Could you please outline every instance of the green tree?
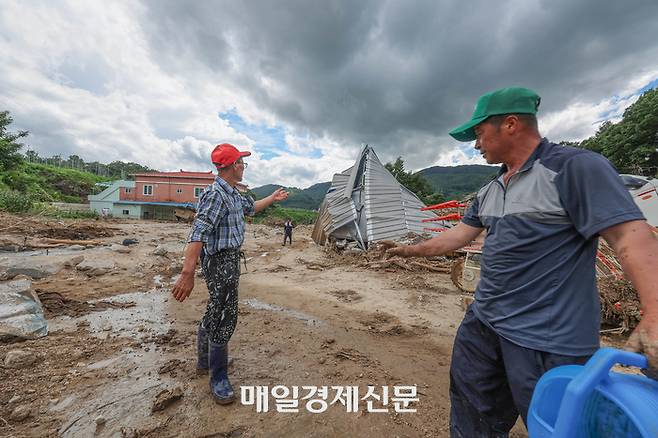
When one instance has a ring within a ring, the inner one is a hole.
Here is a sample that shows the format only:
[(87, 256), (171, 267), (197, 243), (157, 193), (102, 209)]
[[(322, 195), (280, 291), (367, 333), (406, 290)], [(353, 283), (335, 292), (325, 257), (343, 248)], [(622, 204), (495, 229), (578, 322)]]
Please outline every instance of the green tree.
[(23, 144), (16, 141), (28, 135), (28, 131), (20, 131), (16, 133), (10, 133), (7, 129), (13, 121), (10, 115), (9, 111), (0, 111), (0, 172), (14, 169), (23, 162), (23, 158), (19, 151), (23, 146)]
[(107, 165), (107, 169), (110, 177), (115, 178), (119, 178), (124, 179), (128, 178), (133, 179), (129, 175), (140, 173), (153, 172), (154, 170), (142, 165), (133, 162), (113, 161)]
[(407, 172), (404, 167), (404, 160), (399, 156), (394, 163), (386, 163), (385, 167), (396, 179), (400, 183), (419, 197), (421, 201), (427, 205), (430, 205), (442, 202), (444, 199), (440, 193), (436, 193), (429, 182), (421, 175), (419, 173)]
[(28, 149), (25, 154), (26, 157), (29, 162), (40, 162), (40, 158), (37, 152), (33, 150), (30, 150)]
[(581, 143), (581, 147), (601, 153), (609, 159), (617, 168), (620, 172), (635, 173), (647, 176), (655, 176), (658, 169), (658, 89), (654, 89), (644, 93), (635, 103), (625, 110), (622, 120), (618, 123), (614, 124), (608, 121), (603, 123), (595, 135)]
[(70, 155), (68, 159), (68, 164), (71, 168), (78, 169), (78, 170), (83, 168), (84, 164), (84, 160), (78, 156), (76, 155)]

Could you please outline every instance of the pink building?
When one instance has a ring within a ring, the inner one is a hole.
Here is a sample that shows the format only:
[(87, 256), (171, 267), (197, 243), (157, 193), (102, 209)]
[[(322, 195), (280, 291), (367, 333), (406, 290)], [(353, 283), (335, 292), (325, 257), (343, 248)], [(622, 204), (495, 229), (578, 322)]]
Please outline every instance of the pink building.
[(188, 172), (182, 170), (178, 172), (159, 172), (135, 174), (135, 188), (126, 187), (122, 190), (119, 197), (120, 201), (129, 201), (149, 203), (155, 202), (160, 203), (191, 204), (197, 204), (200, 195), (207, 186), (213, 183), (215, 177), (212, 172)]
[(120, 180), (114, 182), (97, 195), (89, 195), (90, 207), (101, 215), (137, 219), (158, 219), (171, 220), (177, 218), (176, 211), (185, 213), (181, 217), (188, 217), (190, 213), (183, 210), (195, 210), (200, 196), (204, 189), (214, 181), (215, 176), (210, 172), (188, 172), (182, 170), (178, 172), (158, 172), (134, 174), (135, 181)]

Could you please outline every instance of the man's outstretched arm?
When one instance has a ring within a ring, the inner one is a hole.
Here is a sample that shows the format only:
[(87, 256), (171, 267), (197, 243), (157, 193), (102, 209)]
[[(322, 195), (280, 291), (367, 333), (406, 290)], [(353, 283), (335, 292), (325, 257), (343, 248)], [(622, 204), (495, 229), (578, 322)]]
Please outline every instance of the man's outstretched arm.
[(263, 210), (276, 202), (282, 201), (287, 199), (288, 193), (285, 189), (281, 188), (276, 189), (272, 194), (265, 198), (254, 202), (255, 214)]
[(391, 241), (382, 241), (381, 243), (388, 247), (387, 253), (404, 257), (424, 257), (440, 255), (444, 254), (450, 251), (455, 250), (467, 245), (475, 239), (483, 230), (484, 228), (474, 227), (461, 222), (456, 226), (441, 233), (436, 237), (415, 245), (399, 245)]

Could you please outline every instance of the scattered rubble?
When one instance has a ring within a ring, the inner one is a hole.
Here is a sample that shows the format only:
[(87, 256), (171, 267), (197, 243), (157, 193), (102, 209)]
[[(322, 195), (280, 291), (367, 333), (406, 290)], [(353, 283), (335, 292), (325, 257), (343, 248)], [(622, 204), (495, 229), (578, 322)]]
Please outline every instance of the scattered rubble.
[[(40, 289), (35, 289), (44, 309), (46, 316), (50, 318), (57, 316), (64, 315), (76, 317), (95, 311), (101, 311), (109, 309), (126, 308), (135, 306), (135, 302), (124, 302), (102, 301), (91, 303), (67, 298), (60, 293), (56, 292), (51, 292)], [(88, 321), (79, 321), (78, 326), (89, 325)]]
[(123, 245), (115, 244), (113, 245), (111, 245), (110, 249), (118, 253), (122, 253), (126, 254), (131, 252), (132, 250), (128, 247)]
[(71, 257), (62, 261), (61, 257), (56, 259), (48, 256), (38, 256), (22, 257), (12, 257), (4, 261), (0, 262), (0, 280), (10, 280), (20, 275), (24, 275), (36, 280), (45, 278), (57, 274), (69, 264), (74, 264), (81, 256)]
[(160, 256), (166, 256), (168, 252), (168, 250), (163, 246), (159, 245), (154, 249), (153, 254), (153, 255)]
[[(0, 408), (0, 435), (31, 436), (200, 436), (213, 435), (239, 436), (239, 425), (246, 425), (244, 436), (271, 435), (273, 423), (281, 433), (294, 434), (296, 429), (262, 414), (262, 421), (253, 421), (253, 409), (232, 409), (228, 423), (214, 407), (204, 379), (194, 378), (196, 329), (207, 299), (202, 281), (184, 306), (164, 297), (167, 291), (153, 289), (154, 275), (161, 275), (164, 287), (181, 266), (177, 247), (189, 230), (175, 224), (152, 222), (87, 222), (92, 225), (120, 224), (122, 237), (108, 240), (108, 247), (84, 249), (85, 259), (112, 258), (117, 265), (111, 275), (85, 278), (84, 271), (66, 269), (32, 283), (52, 327), (49, 337), (15, 344), (0, 343), (0, 365), (4, 365), (8, 353), (17, 349), (42, 353), (42, 357), (26, 368), (0, 368)], [(462, 313), (457, 291), (420, 290), (437, 281), (450, 285), (450, 279), (439, 270), (452, 261), (448, 258), (424, 259), (399, 259), (400, 265), (375, 248), (363, 252), (349, 244), (340, 252), (321, 252), (297, 227), (295, 245), (280, 252), (281, 244), (276, 231), (256, 224), (248, 230), (260, 239), (247, 241), (246, 248), (252, 263), (242, 282), (246, 298), (257, 298), (274, 305), (303, 310), (328, 322), (322, 326), (297, 323), (279, 308), (252, 311), (240, 304), (240, 326), (231, 351), (243, 364), (235, 369), (236, 382), (276, 382), (294, 384), (340, 381), (385, 385), (416, 383), (425, 391), (418, 415), (408, 416), (410, 425), (403, 428), (385, 415), (363, 418), (341, 417), (331, 413), (317, 425), (319, 435), (351, 433), (360, 436), (374, 436), (373, 430), (387, 430), (396, 435), (444, 436), (449, 407), (438, 386), (447, 381), (451, 335)], [(128, 292), (144, 295), (133, 303), (113, 302), (111, 297)], [(150, 256), (157, 246), (149, 244), (154, 236), (170, 258)], [(138, 237), (144, 244), (134, 245), (117, 247), (125, 235)], [(133, 306), (137, 308), (82, 316), (100, 310)], [(0, 254), (0, 265), (17, 254)], [(75, 259), (51, 250), (51, 257)], [(418, 367), (417, 363), (433, 363), (432, 367)], [(22, 236), (16, 236), (15, 245), (21, 244)], [(98, 331), (114, 326), (111, 332)]]
[(183, 397), (183, 391), (180, 386), (176, 386), (173, 390), (167, 389), (161, 390), (157, 395), (153, 403), (152, 412), (156, 412), (164, 410), (176, 401)]
[(172, 359), (159, 368), (158, 373), (161, 374), (165, 374), (170, 373), (174, 378), (176, 375), (176, 371), (181, 369), (185, 362), (179, 359)]
[(45, 220), (36, 216), (19, 216), (0, 212), (1, 233), (15, 235), (35, 237), (42, 237), (55, 239), (84, 240), (95, 239), (101, 237), (112, 237), (120, 230), (108, 226), (104, 223), (97, 224), (87, 220), (63, 221), (54, 219), (50, 220)]
[(598, 280), (598, 285), (600, 297), (602, 322), (605, 325), (610, 326), (620, 333), (623, 333), (631, 330), (639, 323), (641, 316), (641, 305), (637, 293), (629, 281), (623, 279), (619, 280), (612, 278), (603, 278)]
[(343, 290), (339, 290), (331, 291), (330, 294), (334, 296), (339, 300), (347, 303), (359, 301), (363, 298), (358, 292), (348, 289)]
[(299, 263), (304, 265), (307, 269), (311, 270), (322, 271), (326, 269), (330, 268), (330, 265), (314, 261), (309, 261), (301, 258), (297, 258), (296, 261)]
[(78, 264), (76, 267), (77, 270), (85, 273), (89, 277), (94, 277), (103, 275), (115, 269), (115, 264), (113, 260), (107, 259), (95, 259), (93, 260), (85, 260)]
[(10, 417), (11, 420), (14, 421), (19, 422), (23, 421), (31, 415), (31, 410), (30, 406), (26, 406), (25, 405), (21, 406), (18, 406), (12, 410)]
[(38, 360), (38, 356), (35, 352), (28, 350), (10, 350), (6, 355), (4, 359), (4, 368), (25, 368), (34, 365)]

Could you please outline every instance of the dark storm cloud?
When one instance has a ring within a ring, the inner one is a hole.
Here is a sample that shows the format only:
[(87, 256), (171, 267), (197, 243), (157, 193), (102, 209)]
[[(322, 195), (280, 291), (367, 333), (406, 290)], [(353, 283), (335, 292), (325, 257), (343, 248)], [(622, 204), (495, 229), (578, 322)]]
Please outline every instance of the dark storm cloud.
[(154, 47), (168, 54), (163, 61), (168, 66), (174, 58), (178, 69), (203, 67), (203, 78), (229, 77), (236, 86), (248, 92), (256, 103), (289, 124), (346, 142), (375, 144), (386, 157), (397, 155), (427, 155), (417, 145), (454, 146), (445, 138), (448, 130), (468, 118), (478, 95), (492, 89), (512, 85), (531, 86), (543, 96), (543, 113), (561, 109), (573, 102), (597, 102), (627, 85), (630, 76), (655, 65), (658, 53), (658, 2), (647, 0), (623, 2), (576, 1), (504, 1), (500, 2), (408, 1), (335, 1), (317, 2), (299, 1), (200, 2), (184, 4), (174, 1), (146, 3), (150, 9), (142, 21)]

